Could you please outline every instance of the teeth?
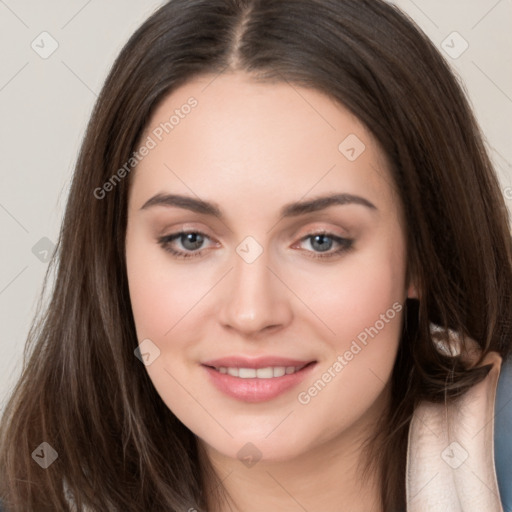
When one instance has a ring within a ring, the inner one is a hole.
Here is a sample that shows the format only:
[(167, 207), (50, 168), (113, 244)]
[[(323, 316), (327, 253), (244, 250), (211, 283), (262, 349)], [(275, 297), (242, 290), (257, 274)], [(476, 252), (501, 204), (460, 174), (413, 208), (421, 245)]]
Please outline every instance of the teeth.
[(255, 378), (257, 373), (256, 369), (243, 368), (239, 368), (238, 373), (238, 377), (243, 378)]
[(285, 375), (286, 369), (285, 367), (275, 367), (274, 370), (274, 377), (279, 377)]
[(239, 369), (237, 368), (231, 368), (231, 367), (227, 369), (227, 373), (232, 376), (238, 377), (239, 375)]
[(259, 378), (267, 379), (275, 377), (274, 376), (274, 375), (272, 367), (269, 367), (265, 368), (261, 368), (256, 370), (256, 377)]
[(216, 368), (220, 373), (242, 378), (253, 378), (268, 379), (282, 376), (294, 373), (303, 367), (292, 367), (294, 366), (287, 367), (281, 366), (283, 367), (269, 367), (256, 369), (252, 368), (246, 368), (224, 367)]

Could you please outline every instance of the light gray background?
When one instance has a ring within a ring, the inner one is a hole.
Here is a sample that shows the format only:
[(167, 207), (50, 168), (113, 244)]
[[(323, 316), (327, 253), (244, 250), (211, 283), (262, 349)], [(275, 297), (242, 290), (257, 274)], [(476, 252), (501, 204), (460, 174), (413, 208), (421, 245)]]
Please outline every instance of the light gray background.
[[(22, 352), (41, 288), (45, 270), (45, 243), (56, 243), (74, 165), (85, 128), (94, 103), (113, 61), (129, 37), (142, 22), (164, 2), (153, 0), (0, 0), (0, 128), (1, 154), (0, 189), (0, 226), (2, 237), (0, 256), (0, 405), (2, 411), (9, 393), (21, 372)], [(429, 36), (460, 76), (486, 137), (489, 151), (499, 173), (508, 206), (512, 211), (512, 29), (512, 0), (396, 0), (396, 4), (409, 14)], [(59, 46), (48, 58), (42, 58), (32, 45), (41, 53), (51, 49), (51, 40), (41, 32), (48, 32)], [(464, 47), (464, 39), (469, 46), (465, 52), (457, 56)]]

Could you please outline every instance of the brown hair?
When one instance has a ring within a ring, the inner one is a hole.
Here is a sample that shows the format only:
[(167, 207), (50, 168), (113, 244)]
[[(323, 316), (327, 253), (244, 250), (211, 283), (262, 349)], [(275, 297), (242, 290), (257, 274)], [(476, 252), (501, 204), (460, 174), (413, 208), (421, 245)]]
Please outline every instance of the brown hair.
[[(152, 113), (165, 96), (197, 75), (242, 70), (263, 81), (285, 81), (322, 91), (352, 111), (372, 132), (388, 156), (405, 215), (409, 275), (416, 278), (421, 299), (407, 302), (401, 343), (392, 378), (392, 404), (376, 438), (369, 443), (372, 465), (381, 475), (383, 508), (393, 511), (405, 507), (405, 458), (408, 426), (413, 409), (420, 399), (441, 400), (459, 395), (486, 376), (488, 368), (467, 368), (460, 358), (443, 356), (435, 347), (428, 328), (431, 322), (473, 338), (483, 349), (482, 357), (492, 349), (507, 357), (512, 335), (512, 247), (506, 207), (476, 122), (460, 85), (432, 43), (403, 13), (381, 0), (171, 0), (150, 17), (132, 36), (113, 65), (96, 105), (79, 155), (58, 243), (44, 282), (56, 266), (56, 276), (50, 302), (31, 327), (21, 376), (5, 409), (0, 434), (0, 495), (9, 512), (69, 510), (63, 491), (64, 479), (78, 506), (100, 511), (172, 511), (205, 508), (208, 502), (207, 484), (214, 477), (193, 435), (162, 402), (134, 351), (138, 344), (129, 298), (124, 252), (130, 175), (101, 200), (93, 195), (132, 155)], [(30, 455), (45, 440), (58, 452), (58, 459), (44, 471)]]

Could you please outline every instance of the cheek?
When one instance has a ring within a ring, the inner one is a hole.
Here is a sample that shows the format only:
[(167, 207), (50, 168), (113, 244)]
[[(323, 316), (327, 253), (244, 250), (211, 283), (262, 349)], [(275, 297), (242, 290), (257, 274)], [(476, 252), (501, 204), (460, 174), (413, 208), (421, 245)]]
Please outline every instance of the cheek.
[(384, 402), (383, 395), (394, 366), (402, 329), (403, 305), (405, 298), (404, 279), (396, 267), (397, 261), (391, 252), (385, 258), (381, 252), (381, 258), (361, 258), (353, 265), (348, 265), (330, 282), (334, 290), (327, 294), (320, 294), (315, 306), (322, 315), (322, 319), (336, 333), (323, 337), (330, 347), (328, 358), (324, 360), (315, 377), (301, 386), (297, 399), (300, 409), (296, 412), (307, 431), (315, 434), (310, 443), (326, 441), (341, 431), (364, 424), (364, 419), (372, 416)]
[(139, 341), (146, 337), (158, 339), (163, 341), (170, 338), (174, 328), (193, 306), (198, 303), (207, 290), (207, 283), (191, 279), (191, 273), (182, 269), (178, 266), (169, 266), (169, 257), (165, 251), (156, 245), (153, 247), (143, 240), (139, 245), (134, 239), (133, 243), (127, 243), (127, 270), (131, 304), (136, 326)]
[(406, 271), (406, 255), (402, 235), (398, 232), (377, 238), (365, 248), (349, 253), (336, 265), (328, 269), (324, 268), (315, 273), (306, 274), (306, 279), (296, 280), (294, 285), (301, 296), (308, 297), (308, 306), (324, 323), (330, 333), (326, 338), (339, 350), (343, 350), (348, 341), (354, 339), (360, 334), (377, 325), (377, 329), (383, 333), (381, 339), (389, 338), (391, 342), (396, 342), (400, 327), (400, 305), (405, 301), (406, 293), (405, 275)]

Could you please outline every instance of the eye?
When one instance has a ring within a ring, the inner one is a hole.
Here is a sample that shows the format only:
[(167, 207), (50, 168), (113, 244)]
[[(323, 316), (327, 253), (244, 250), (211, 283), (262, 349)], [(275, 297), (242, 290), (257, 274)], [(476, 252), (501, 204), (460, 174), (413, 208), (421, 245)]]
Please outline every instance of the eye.
[[(187, 258), (199, 256), (205, 251), (201, 248), (206, 239), (210, 239), (207, 235), (198, 231), (182, 231), (159, 238), (158, 243), (168, 252), (169, 252), (178, 258)], [(174, 249), (173, 244), (178, 241), (185, 250)]]
[[(299, 244), (308, 241), (313, 250), (314, 251), (306, 251), (313, 253), (311, 257), (316, 258), (332, 258), (348, 251), (353, 248), (353, 240), (342, 237), (323, 231), (321, 232), (307, 235), (300, 240)], [(332, 252), (331, 250), (334, 245), (338, 247)]]

